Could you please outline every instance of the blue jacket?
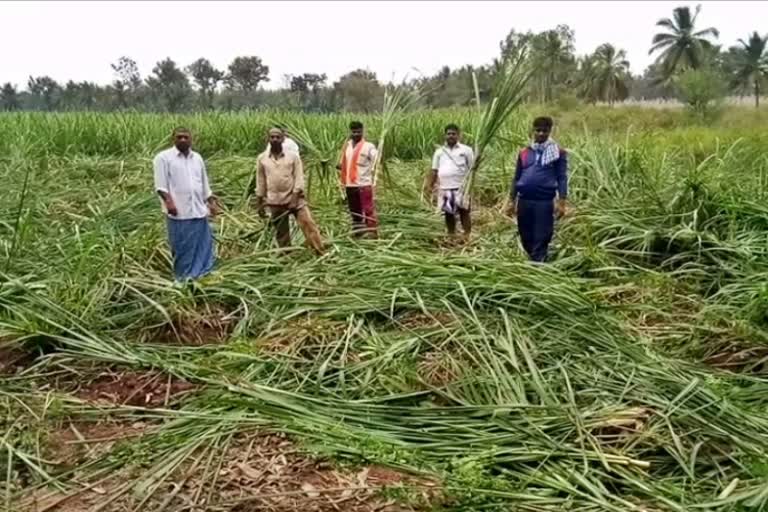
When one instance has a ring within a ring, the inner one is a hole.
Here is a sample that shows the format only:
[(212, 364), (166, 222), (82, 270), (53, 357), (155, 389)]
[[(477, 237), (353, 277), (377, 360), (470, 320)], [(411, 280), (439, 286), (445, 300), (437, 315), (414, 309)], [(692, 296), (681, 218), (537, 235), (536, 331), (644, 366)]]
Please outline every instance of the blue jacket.
[(557, 195), (562, 199), (567, 198), (567, 152), (561, 148), (559, 158), (545, 166), (540, 165), (541, 152), (526, 146), (518, 155), (516, 170), (511, 189), (511, 197), (514, 201), (518, 196), (523, 199), (536, 200), (552, 200)]

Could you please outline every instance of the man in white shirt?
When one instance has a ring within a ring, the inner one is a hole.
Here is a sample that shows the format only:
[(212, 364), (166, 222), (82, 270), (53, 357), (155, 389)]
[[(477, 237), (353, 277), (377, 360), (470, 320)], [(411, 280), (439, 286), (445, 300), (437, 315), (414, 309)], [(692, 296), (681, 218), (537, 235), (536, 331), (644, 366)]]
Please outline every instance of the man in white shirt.
[[(283, 126), (279, 125), (274, 128), (280, 129), (283, 134), (282, 150), (285, 152), (295, 153), (298, 156), (300, 156), (300, 150), (298, 144), (288, 136), (287, 130)], [(265, 151), (268, 152), (271, 150), (271, 143), (268, 141)]]
[(375, 239), (378, 235), (378, 221), (375, 207), (373, 185), (373, 173), (378, 153), (375, 145), (365, 140), (363, 134), (363, 123), (354, 120), (350, 125), (350, 138), (345, 144), (342, 154), (342, 161), (337, 167), (341, 172), (341, 181), (345, 188), (348, 206), (352, 219), (352, 227), (354, 236), (361, 236), (367, 232)]
[(437, 183), (439, 191), (438, 195), (440, 208), (444, 213), (447, 230), (450, 236), (456, 233), (456, 216), (459, 215), (465, 239), (471, 234), (471, 220), (469, 199), (463, 197), (464, 184), (474, 163), (474, 156), (472, 148), (459, 142), (461, 133), (459, 127), (455, 124), (450, 124), (445, 127), (445, 144), (434, 153), (432, 164), (432, 170), (428, 183), (428, 193), (432, 192)]
[(211, 271), (215, 261), (212, 232), (208, 222), (208, 215), (215, 215), (218, 211), (214, 196), (211, 191), (205, 163), (200, 155), (191, 149), (191, 132), (185, 128), (176, 128), (173, 133), (174, 146), (159, 153), (154, 160), (154, 185), (167, 217), (167, 226), (175, 276), (177, 280), (196, 279), (203, 276)]

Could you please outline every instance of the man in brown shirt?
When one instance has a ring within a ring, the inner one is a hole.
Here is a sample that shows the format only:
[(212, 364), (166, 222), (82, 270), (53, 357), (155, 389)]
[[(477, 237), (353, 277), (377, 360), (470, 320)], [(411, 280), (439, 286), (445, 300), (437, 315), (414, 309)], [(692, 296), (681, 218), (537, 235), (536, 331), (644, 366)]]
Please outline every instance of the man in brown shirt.
[(260, 216), (266, 217), (265, 206), (269, 208), (271, 216), (271, 222), (275, 229), (278, 247), (287, 247), (291, 245), (289, 214), (294, 216), (310, 247), (318, 254), (322, 254), (324, 250), (322, 239), (305, 200), (303, 167), (299, 155), (289, 151), (284, 151), (282, 146), (284, 135), (281, 129), (274, 128), (269, 131), (270, 149), (261, 154), (257, 160), (257, 188), (256, 205)]

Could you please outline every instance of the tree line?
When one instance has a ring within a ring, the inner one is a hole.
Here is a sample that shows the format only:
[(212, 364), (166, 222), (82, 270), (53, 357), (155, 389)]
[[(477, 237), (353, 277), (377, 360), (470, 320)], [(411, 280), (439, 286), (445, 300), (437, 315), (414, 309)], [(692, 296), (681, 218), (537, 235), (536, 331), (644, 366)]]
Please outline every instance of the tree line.
[[(753, 96), (757, 106), (768, 79), (768, 36), (762, 36), (756, 31), (726, 49), (718, 43), (719, 33), (715, 27), (701, 28), (696, 25), (700, 9), (698, 5), (693, 11), (687, 7), (674, 8), (672, 17), (658, 20), (659, 32), (653, 36), (649, 53), (658, 57), (640, 76), (632, 76), (625, 51), (609, 43), (602, 44), (591, 54), (579, 56), (575, 52), (575, 32), (565, 24), (537, 33), (512, 30), (499, 45), (499, 56), (485, 66), (444, 67), (433, 76), (413, 79), (402, 85), (422, 88), (424, 106), (437, 108), (472, 104), (478, 94), (481, 100), (490, 97), (494, 79), (506, 58), (523, 50), (537, 65), (528, 94), (529, 101), (545, 103), (560, 102), (615, 103), (629, 98), (640, 99), (674, 98), (682, 94), (690, 104), (727, 93)], [(329, 84), (326, 74), (311, 72), (283, 77), (285, 85), (275, 90), (264, 90), (263, 85), (270, 80), (269, 66), (257, 56), (237, 56), (225, 70), (216, 68), (208, 59), (202, 57), (183, 68), (170, 57), (156, 63), (149, 76), (142, 77), (134, 60), (124, 55), (111, 65), (115, 80), (106, 86), (87, 81), (59, 83), (49, 76), (29, 77), (25, 90), (7, 81), (0, 89), (0, 110), (83, 111), (118, 111), (123, 110), (172, 112), (276, 108), (309, 112), (371, 112), (380, 109), (385, 84), (371, 71), (357, 68)]]

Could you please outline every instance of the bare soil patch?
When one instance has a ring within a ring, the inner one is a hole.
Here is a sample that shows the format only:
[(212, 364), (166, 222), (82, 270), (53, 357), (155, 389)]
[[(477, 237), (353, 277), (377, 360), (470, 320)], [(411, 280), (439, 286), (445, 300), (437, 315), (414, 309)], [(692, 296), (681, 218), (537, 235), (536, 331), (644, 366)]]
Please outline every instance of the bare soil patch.
[[(435, 482), (379, 466), (340, 468), (328, 461), (311, 457), (298, 451), (291, 441), (280, 435), (257, 435), (245, 437), (228, 450), (227, 463), (220, 474), (223, 478), (217, 493), (222, 499), (221, 504), (233, 512), (253, 512), (257, 511), (284, 512), (292, 511), (319, 512), (343, 510), (353, 512), (412, 510), (421, 510), (435, 499), (438, 487)], [(407, 489), (412, 504), (402, 504), (383, 496), (383, 490), (392, 488)]]
[(35, 354), (31, 351), (22, 348), (17, 346), (0, 346), (0, 376), (11, 376), (22, 371), (33, 364), (36, 358)]
[[(141, 510), (148, 512), (160, 509), (175, 511), (194, 510), (241, 512), (373, 512), (428, 511), (441, 499), (439, 484), (435, 481), (410, 475), (380, 466), (350, 467), (340, 468), (330, 462), (301, 453), (292, 442), (280, 435), (253, 433), (239, 436), (222, 452), (221, 464), (213, 467), (188, 463), (179, 471), (148, 500)], [(103, 503), (120, 490), (127, 477), (113, 475), (97, 485), (85, 485), (70, 495), (58, 492), (38, 493), (36, 502), (25, 500), (23, 512), (63, 512), (86, 511), (99, 503)], [(127, 491), (101, 510), (108, 512), (131, 510), (145, 497)]]
[[(40, 444), (42, 458), (51, 474), (61, 474), (75, 470), (71, 483), (82, 477), (76, 470), (86, 464), (97, 461), (109, 455), (118, 444), (134, 442), (149, 434), (155, 425), (149, 422), (110, 418), (99, 421), (88, 421), (71, 418), (62, 421), (49, 430)], [(18, 507), (19, 512), (83, 512), (89, 510), (112, 489), (116, 489), (122, 482), (118, 475), (109, 475), (99, 481), (74, 485), (70, 492), (41, 488), (27, 493), (19, 500)], [(115, 508), (111, 510), (122, 510), (122, 508)]]
[(61, 468), (72, 468), (85, 461), (97, 459), (110, 451), (119, 442), (130, 440), (138, 440), (147, 433), (152, 424), (143, 421), (109, 420), (97, 422), (80, 421), (72, 419), (62, 422), (59, 427), (47, 433), (44, 449), (47, 461)]
[(156, 370), (136, 370), (104, 365), (98, 362), (82, 363), (74, 363), (70, 360), (64, 360), (63, 364), (52, 361), (49, 367), (50, 373), (45, 383), (37, 390), (42, 391), (53, 390), (57, 392), (71, 395), (94, 405), (113, 406), (130, 406), (150, 408), (167, 407), (171, 406), (184, 396), (197, 390), (199, 386), (176, 377)]
[(173, 401), (190, 392), (196, 390), (197, 386), (186, 381), (156, 371), (144, 372), (124, 370), (126, 371), (105, 371), (85, 381), (81, 381), (72, 392), (77, 397), (89, 402), (108, 405), (121, 406), (125, 405), (151, 408), (166, 407)]

